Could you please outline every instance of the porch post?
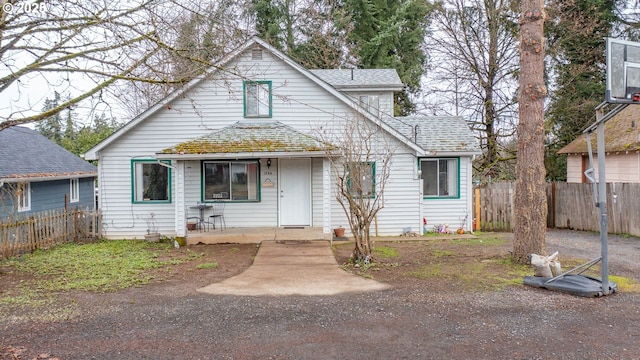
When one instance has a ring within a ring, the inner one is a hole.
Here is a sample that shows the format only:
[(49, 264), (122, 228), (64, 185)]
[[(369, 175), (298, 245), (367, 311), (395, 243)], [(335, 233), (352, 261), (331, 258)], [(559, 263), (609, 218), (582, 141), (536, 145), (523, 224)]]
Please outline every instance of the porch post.
[(331, 202), (332, 198), (331, 194), (332, 184), (331, 168), (329, 159), (323, 157), (322, 166), (323, 164), (322, 179), (322, 185), (323, 207), (322, 205), (323, 213), (323, 234), (331, 234)]
[(175, 169), (174, 204), (175, 202), (175, 231), (177, 237), (185, 237), (186, 235), (185, 190), (185, 182), (184, 177), (185, 168), (184, 161), (176, 160)]

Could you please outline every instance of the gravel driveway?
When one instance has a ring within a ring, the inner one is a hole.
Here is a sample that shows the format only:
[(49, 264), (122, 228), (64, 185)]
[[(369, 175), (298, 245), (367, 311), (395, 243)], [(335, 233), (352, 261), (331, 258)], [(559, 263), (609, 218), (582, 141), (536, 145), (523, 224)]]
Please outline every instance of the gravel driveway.
[[(56, 323), (32, 324), (1, 324), (0, 344), (24, 347), (23, 359), (30, 359), (42, 353), (61, 359), (640, 359), (640, 294), (620, 293), (602, 298), (583, 298), (526, 287), (513, 287), (506, 291), (466, 292), (453, 289), (449, 292), (432, 292), (427, 288), (396, 288), (359, 294), (347, 294), (328, 296), (241, 296), (204, 294), (193, 291), (169, 294), (156, 292), (144, 287), (120, 292), (111, 296), (97, 295), (82, 319)], [(599, 255), (599, 234), (549, 230), (548, 250), (571, 256), (595, 257)], [(611, 236), (611, 267), (638, 274), (638, 240)]]

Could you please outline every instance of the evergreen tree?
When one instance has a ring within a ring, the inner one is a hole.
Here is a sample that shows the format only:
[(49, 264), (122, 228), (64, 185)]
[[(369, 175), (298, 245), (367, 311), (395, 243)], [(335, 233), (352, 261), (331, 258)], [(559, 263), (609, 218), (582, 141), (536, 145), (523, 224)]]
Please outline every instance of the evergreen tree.
[(396, 95), (396, 115), (408, 115), (416, 109), (411, 97), (418, 95), (426, 58), (424, 40), (431, 10), (429, 2), (417, 0), (252, 0), (251, 13), (255, 19), (256, 33), (262, 38), (308, 68), (338, 68), (348, 64), (364, 68), (393, 68), (397, 70), (403, 83), (407, 86), (406, 90)]
[[(61, 144), (63, 136), (63, 124), (61, 112), (58, 112), (53, 115), (43, 120), (36, 123), (36, 131), (56, 143)], [(54, 97), (45, 99), (42, 111), (45, 112), (58, 107), (62, 102), (61, 95), (56, 91), (53, 96)]]
[(396, 95), (395, 104), (395, 115), (408, 115), (415, 110), (415, 105), (411, 99), (411, 95), (418, 95), (420, 88), (420, 80), (424, 72), (426, 56), (423, 46), (432, 6), (427, 1), (411, 0), (344, 0), (343, 6), (350, 17), (352, 29), (349, 33), (349, 37), (352, 48), (358, 59), (358, 65), (363, 68), (393, 68), (397, 70), (402, 81), (407, 89)]
[(252, 11), (256, 19), (255, 24), (257, 35), (279, 50), (285, 50), (285, 42), (288, 37), (284, 37), (285, 33), (293, 33), (292, 26), (285, 30), (284, 25), (293, 21), (286, 21), (291, 18), (292, 14), (290, 14), (288, 6), (289, 2), (294, 0), (252, 0)]
[(555, 83), (547, 118), (547, 129), (549, 133), (548, 149), (546, 157), (547, 177), (551, 180), (566, 180), (566, 157), (557, 155), (557, 151), (575, 139), (595, 118), (595, 107), (604, 100), (605, 88), (605, 38), (610, 35), (615, 20), (615, 0), (555, 0), (548, 4), (548, 18), (546, 24)]

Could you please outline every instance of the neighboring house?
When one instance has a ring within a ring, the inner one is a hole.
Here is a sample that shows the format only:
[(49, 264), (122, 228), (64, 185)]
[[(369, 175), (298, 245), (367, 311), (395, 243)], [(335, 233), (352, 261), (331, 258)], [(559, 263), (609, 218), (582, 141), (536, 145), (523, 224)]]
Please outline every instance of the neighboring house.
[(96, 167), (46, 138), (35, 131), (25, 127), (15, 126), (0, 131), (0, 219), (8, 216), (25, 215), (40, 211), (64, 208), (66, 204), (71, 207), (94, 207), (94, 198), (95, 179), (97, 175)]
[[(628, 106), (605, 123), (605, 173), (607, 182), (615, 182), (636, 183), (640, 182), (640, 106), (633, 104)], [(589, 182), (584, 173), (589, 167), (588, 149), (586, 135), (582, 134), (572, 142), (560, 150), (559, 154), (567, 154), (567, 183), (584, 183)], [(596, 180), (598, 176), (598, 167), (596, 139), (597, 134), (595, 130), (590, 136), (592, 146), (593, 160)]]
[[(393, 93), (402, 89), (402, 83), (394, 69), (307, 70), (261, 39), (253, 38), (222, 61), (213, 69), (142, 113), (85, 154), (85, 159), (98, 160), (101, 206), (106, 237), (141, 237), (146, 231), (145, 219), (153, 212), (162, 235), (185, 236), (190, 208), (200, 202), (224, 201), (224, 216), (227, 227), (317, 227), (329, 237), (333, 228), (347, 225), (346, 216), (336, 199), (335, 178), (327, 155), (333, 145), (318, 138), (319, 133), (332, 131), (335, 136), (346, 123), (358, 117), (379, 127), (377, 141), (394, 144), (393, 159), (390, 164), (390, 176), (384, 192), (384, 207), (378, 215), (373, 235), (399, 235), (406, 226), (420, 233), (423, 217), (427, 217), (429, 224), (448, 223), (454, 230), (464, 224), (465, 229), (471, 230), (472, 192), (471, 157), (481, 154), (475, 138), (462, 118), (393, 118)], [(384, 164), (372, 164), (374, 178), (376, 169)]]

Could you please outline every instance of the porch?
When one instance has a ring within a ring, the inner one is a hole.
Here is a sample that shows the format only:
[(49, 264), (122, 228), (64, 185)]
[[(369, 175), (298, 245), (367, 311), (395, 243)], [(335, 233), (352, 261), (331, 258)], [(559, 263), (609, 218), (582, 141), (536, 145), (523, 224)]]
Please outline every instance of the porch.
[(279, 241), (288, 240), (330, 240), (332, 235), (323, 233), (322, 227), (261, 227), (243, 228), (236, 227), (232, 228), (227, 228), (221, 231), (218, 229), (211, 229), (208, 231), (203, 231), (193, 230), (188, 232), (186, 241), (188, 245), (194, 245), (200, 243), (205, 244), (228, 243), (259, 243), (266, 240), (275, 240)]

